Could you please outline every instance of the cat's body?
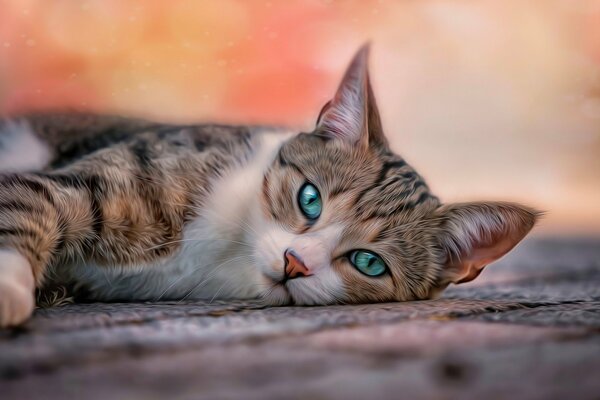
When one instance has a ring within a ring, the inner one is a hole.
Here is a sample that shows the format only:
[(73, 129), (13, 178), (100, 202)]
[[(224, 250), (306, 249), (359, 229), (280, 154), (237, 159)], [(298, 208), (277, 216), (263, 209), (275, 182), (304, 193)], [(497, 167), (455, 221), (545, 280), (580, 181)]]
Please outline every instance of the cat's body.
[[(16, 175), (24, 182), (38, 182), (49, 185), (49, 189), (78, 189), (98, 200), (82, 218), (86, 220), (89, 236), (98, 235), (95, 246), (105, 248), (104, 252), (90, 252), (82, 247), (71, 252), (81, 254), (54, 260), (46, 273), (54, 284), (63, 284), (77, 290), (74, 294), (97, 300), (150, 300), (192, 298), (257, 298), (260, 294), (258, 287), (266, 284), (250, 264), (234, 272), (250, 284), (241, 287), (230, 277), (235, 264), (225, 267), (229, 260), (242, 258), (248, 252), (240, 242), (246, 239), (252, 214), (261, 212), (258, 200), (263, 176), (282, 143), (291, 137), (289, 132), (274, 128), (213, 125), (165, 125), (138, 120), (107, 116), (73, 113), (69, 114), (41, 114), (11, 118), (0, 125), (0, 134), (4, 139), (4, 149), (0, 151), (0, 158), (15, 148), (23, 149), (20, 163), (4, 165), (5, 181)], [(40, 165), (40, 154), (47, 154), (45, 165)], [(82, 184), (74, 185), (71, 180), (82, 179)], [(85, 172), (73, 176), (73, 170)], [(154, 190), (158, 199), (148, 194)], [(34, 218), (46, 218), (42, 213)], [(35, 153), (28, 161), (28, 153)], [(120, 188), (115, 182), (125, 183)]]
[(400, 157), (391, 152), (382, 131), (366, 68), (366, 48), (355, 57), (334, 100), (324, 108), (314, 133), (302, 134), (270, 128), (205, 125), (166, 125), (131, 119), (80, 114), (24, 116), (0, 121), (0, 326), (20, 323), (31, 313), (33, 290), (49, 284), (69, 286), (76, 295), (96, 300), (237, 299), (261, 298), (268, 304), (317, 304), (424, 299), (434, 295), (450, 283), (473, 280), (487, 263), (507, 253), (533, 226), (536, 212), (511, 203), (478, 203), (444, 206), (432, 195), (422, 178)]

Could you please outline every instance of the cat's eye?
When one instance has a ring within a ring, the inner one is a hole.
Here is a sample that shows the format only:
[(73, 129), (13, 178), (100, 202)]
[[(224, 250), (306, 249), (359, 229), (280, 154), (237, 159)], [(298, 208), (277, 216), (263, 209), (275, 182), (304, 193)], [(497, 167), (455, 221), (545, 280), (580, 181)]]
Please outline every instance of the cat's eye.
[(353, 266), (362, 273), (368, 276), (374, 277), (379, 276), (386, 272), (386, 266), (383, 260), (376, 254), (372, 252), (364, 250), (355, 250), (350, 253), (349, 258), (350, 261)]
[(307, 183), (303, 185), (298, 193), (298, 203), (301, 210), (307, 219), (313, 221), (319, 218), (322, 210), (322, 202), (320, 194), (317, 188), (313, 184)]

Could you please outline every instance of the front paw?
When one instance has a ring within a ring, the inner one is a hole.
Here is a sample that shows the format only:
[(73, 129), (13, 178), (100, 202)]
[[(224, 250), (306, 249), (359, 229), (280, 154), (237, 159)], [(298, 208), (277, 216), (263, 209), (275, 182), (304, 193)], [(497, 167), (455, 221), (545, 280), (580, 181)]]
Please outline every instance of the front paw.
[(0, 250), (0, 328), (19, 325), (28, 319), (32, 314), (35, 304), (34, 292), (35, 286), (34, 280), (30, 264), (24, 257), (15, 251), (5, 250)]

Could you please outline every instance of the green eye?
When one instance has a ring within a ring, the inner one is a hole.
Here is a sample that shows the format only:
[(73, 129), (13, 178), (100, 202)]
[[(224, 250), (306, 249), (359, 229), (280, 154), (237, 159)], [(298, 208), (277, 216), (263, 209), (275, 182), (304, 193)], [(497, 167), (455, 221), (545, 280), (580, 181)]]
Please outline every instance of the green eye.
[(383, 274), (386, 270), (386, 266), (383, 260), (376, 254), (372, 252), (364, 250), (356, 250), (351, 253), (349, 258), (354, 267), (358, 269), (362, 273), (369, 276), (375, 277)]
[(309, 183), (305, 183), (301, 188), (298, 194), (298, 203), (300, 208), (302, 212), (308, 219), (313, 221), (319, 218), (322, 208), (322, 201), (318, 189), (313, 185)]

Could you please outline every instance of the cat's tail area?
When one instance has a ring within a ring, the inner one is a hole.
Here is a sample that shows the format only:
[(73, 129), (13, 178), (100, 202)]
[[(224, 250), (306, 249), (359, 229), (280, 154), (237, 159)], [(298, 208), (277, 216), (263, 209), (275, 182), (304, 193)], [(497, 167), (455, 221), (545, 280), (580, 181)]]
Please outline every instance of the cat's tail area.
[(37, 171), (42, 170), (48, 166), (52, 158), (52, 152), (49, 145), (35, 133), (30, 123), (25, 119), (5, 119), (0, 121), (0, 173), (7, 172), (20, 172)]

